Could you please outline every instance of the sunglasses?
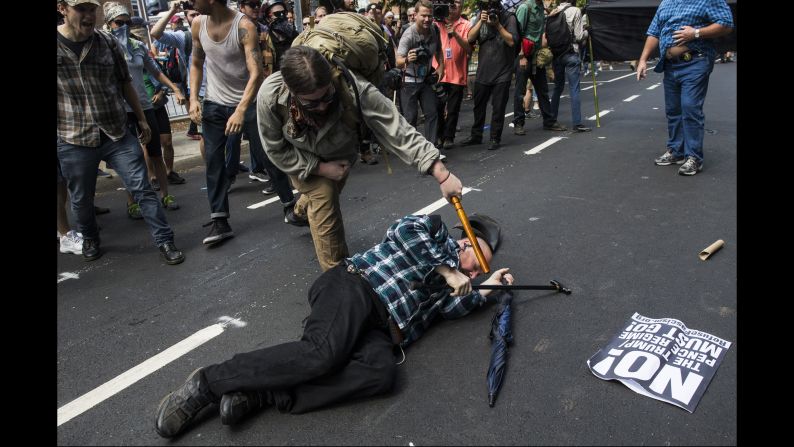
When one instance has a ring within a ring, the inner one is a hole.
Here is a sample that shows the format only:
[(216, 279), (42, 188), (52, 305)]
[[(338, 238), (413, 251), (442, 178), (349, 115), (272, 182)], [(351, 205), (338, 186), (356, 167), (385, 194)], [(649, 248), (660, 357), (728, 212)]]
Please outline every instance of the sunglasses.
[(113, 22), (119, 27), (127, 25), (128, 27), (131, 23), (131, 20), (125, 20), (127, 21), (121, 20), (114, 20)]
[(312, 110), (318, 108), (320, 105), (329, 103), (334, 100), (335, 94), (335, 89), (332, 83), (330, 87), (326, 93), (323, 97), (315, 100), (306, 100), (296, 95), (296, 97), (303, 108), (307, 110)]

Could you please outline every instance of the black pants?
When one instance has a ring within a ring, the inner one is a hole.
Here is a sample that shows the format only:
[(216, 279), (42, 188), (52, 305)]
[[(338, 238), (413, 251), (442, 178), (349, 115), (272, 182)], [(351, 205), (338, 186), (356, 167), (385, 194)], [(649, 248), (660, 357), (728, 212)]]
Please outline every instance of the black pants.
[(325, 271), (312, 286), (309, 292), (310, 313), (300, 340), (281, 344), (258, 350), (234, 355), (232, 359), (208, 367), (203, 371), (211, 392), (218, 398), (225, 393), (237, 391), (265, 391), (268, 400), (283, 412), (302, 413), (345, 400), (385, 393), (392, 388), (396, 372), (395, 357), (386, 323), (380, 318), (375, 306), (378, 299), (370, 285), (360, 276), (348, 273), (342, 264)]
[(481, 139), (483, 134), (483, 127), (485, 120), (488, 100), (491, 96), (492, 110), (490, 136), (490, 140), (500, 142), (505, 119), (504, 114), (509, 95), (509, 91), (510, 81), (489, 85), (482, 84), (475, 81), (473, 96), (474, 104), (474, 121), (471, 132), (471, 137)]
[(523, 126), (525, 123), (525, 112), (523, 106), (523, 99), (526, 92), (527, 78), (531, 81), (537, 96), (537, 100), (543, 119), (543, 126), (550, 126), (554, 124), (555, 120), (552, 114), (545, 67), (541, 67), (533, 66), (534, 62), (528, 63), (525, 69), (520, 68), (517, 57), (515, 64), (516, 66), (516, 86), (514, 94), (514, 113), (513, 124)]
[(439, 103), (438, 112), (439, 129), (438, 134), (442, 136), (442, 140), (454, 141), (461, 104), (462, 104), (464, 85), (459, 85), (448, 83), (441, 83), (447, 95), (446, 103)]

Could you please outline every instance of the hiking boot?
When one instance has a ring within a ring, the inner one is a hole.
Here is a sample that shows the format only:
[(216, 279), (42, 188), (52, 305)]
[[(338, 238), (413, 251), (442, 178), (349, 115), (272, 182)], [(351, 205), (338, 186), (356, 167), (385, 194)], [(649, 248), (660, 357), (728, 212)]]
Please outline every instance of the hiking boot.
[(182, 251), (178, 250), (173, 241), (171, 242), (167, 242), (159, 246), (161, 256), (167, 264), (172, 265), (178, 264), (184, 261), (185, 257)]
[(83, 239), (81, 235), (77, 232), (73, 230), (69, 230), (66, 234), (60, 237), (60, 246), (59, 248), (61, 253), (70, 253), (78, 255), (82, 254)]
[(203, 240), (203, 244), (207, 245), (217, 243), (234, 236), (234, 234), (228, 223), (227, 218), (215, 218), (209, 223), (202, 225), (203, 227), (212, 226), (211, 230)]
[(500, 148), (501, 146), (500, 141), (496, 140), (490, 140), (488, 150), (496, 150)]
[(578, 125), (573, 126), (573, 130), (577, 132), (590, 132), (591, 130), (592, 129), (581, 124), (576, 124)]
[(92, 261), (97, 259), (102, 256), (102, 252), (100, 248), (100, 242), (98, 238), (94, 239), (84, 238), (82, 246), (82, 253), (84, 261)]
[(170, 184), (182, 184), (186, 183), (186, 179), (182, 177), (175, 171), (171, 171), (167, 176), (168, 182)]
[(128, 205), (128, 211), (127, 209), (128, 217), (129, 217), (134, 220), (138, 220), (143, 219), (142, 212), (141, 214), (141, 209), (138, 203), (133, 203)]
[(659, 166), (666, 166), (672, 164), (684, 164), (685, 157), (681, 156), (682, 157), (677, 157), (673, 155), (672, 151), (668, 150), (661, 156), (655, 159), (654, 163)]
[(686, 157), (686, 160), (680, 168), (679, 167), (678, 174), (681, 175), (692, 176), (700, 172), (703, 168), (703, 163), (698, 161), (693, 157)]
[(469, 136), (460, 143), (462, 146), (466, 146), (477, 145), (482, 144), (482, 138), (480, 137)]
[(263, 392), (238, 392), (225, 394), (221, 397), (220, 404), (220, 417), (222, 425), (234, 425), (248, 415), (268, 405)]
[(178, 435), (190, 424), (201, 410), (217, 400), (209, 390), (200, 368), (192, 373), (181, 387), (164, 397), (157, 408), (155, 429), (161, 437), (168, 438)]
[(268, 175), (264, 172), (253, 172), (249, 174), (249, 179), (256, 181), (262, 182), (264, 183), (269, 181), (269, 179)]
[(515, 124), (513, 129), (513, 133), (516, 135), (526, 135), (526, 133), (523, 127), (525, 125), (521, 124)]
[(159, 183), (157, 179), (151, 179), (150, 182), (150, 184), (153, 190), (156, 191), (160, 191), (160, 187)]
[(544, 125), (543, 128), (544, 130), (559, 131), (566, 131), (567, 129), (566, 127), (561, 125), (557, 122), (555, 121), (553, 124), (548, 126)]
[(169, 210), (178, 210), (180, 207), (176, 201), (174, 197), (174, 196), (170, 194), (164, 197), (163, 197), (161, 201), (164, 207)]

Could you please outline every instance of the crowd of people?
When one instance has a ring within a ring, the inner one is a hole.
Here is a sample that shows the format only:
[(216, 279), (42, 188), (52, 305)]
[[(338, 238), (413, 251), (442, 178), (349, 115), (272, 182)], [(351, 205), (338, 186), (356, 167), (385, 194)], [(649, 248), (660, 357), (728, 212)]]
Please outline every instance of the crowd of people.
[[(567, 2), (549, 5), (540, 0), (481, 0), (471, 22), (463, 14), (461, 0), (440, 3), (418, 0), (403, 18), (375, 3), (358, 10), (354, 0), (338, 0), (317, 8), (299, 23), (311, 32), (337, 20), (349, 20), (383, 37), (383, 76), (370, 77), (349, 70), (310, 45), (292, 45), (298, 35), (293, 12), (284, 0), (241, 0), (233, 10), (224, 0), (175, 1), (151, 28), (120, 3), (95, 0), (58, 0), (57, 56), (58, 64), (58, 234), (61, 252), (78, 254), (90, 262), (102, 256), (96, 215), (108, 211), (94, 205), (97, 172), (102, 159), (117, 172), (128, 193), (128, 216), (145, 221), (163, 260), (171, 266), (185, 261), (166, 216), (180, 207), (168, 186), (187, 182), (174, 169), (170, 122), (164, 107), (168, 90), (178, 104), (186, 103), (205, 165), (210, 230), (202, 243), (211, 246), (233, 237), (228, 192), (241, 170), (266, 186), (262, 193), (278, 195), (285, 223), (309, 228), (322, 274), (309, 291), (311, 310), (301, 340), (234, 356), (231, 360), (197, 369), (179, 389), (163, 398), (157, 410), (156, 431), (165, 438), (180, 435), (211, 402), (219, 404), (222, 423), (231, 425), (258, 409), (269, 405), (297, 414), (348, 399), (387, 392), (394, 382), (394, 350), (414, 342), (437, 317), (458, 318), (491, 300), (488, 291), (473, 291), (470, 280), (485, 271), (479, 260), (489, 262), (499, 243), (480, 231), (476, 256), (472, 240), (452, 238), (438, 216), (407, 216), (390, 226), (382, 242), (360, 254), (349, 254), (339, 198), (355, 161), (373, 162), (373, 142), (437, 181), (442, 196), (448, 200), (462, 195), (462, 181), (445, 167), (443, 151), (454, 150), (460, 108), (469, 86), (468, 68), (474, 50), (480, 51), (472, 92), (474, 121), (463, 146), (482, 145), (488, 100), (492, 103), (488, 150), (500, 149), (510, 85), (515, 81), (513, 132), (521, 137), (535, 97), (545, 131), (559, 132), (569, 129), (558, 121), (560, 98), (567, 80), (570, 89), (571, 131), (588, 132), (580, 112), (579, 85), (587, 28), (581, 9)], [(692, 176), (703, 169), (703, 102), (717, 52), (708, 40), (730, 33), (734, 23), (725, 1), (694, 1), (683, 9), (663, 1), (649, 27), (645, 47), (636, 64), (637, 80), (646, 78), (649, 56), (657, 46), (662, 54), (654, 70), (663, 74), (669, 137), (666, 152), (654, 161), (659, 166), (680, 165), (679, 174)], [(494, 271), (485, 284), (513, 283), (507, 267)], [(446, 293), (432, 293), (411, 284), (437, 282), (450, 286)], [(250, 168), (240, 164), (241, 139), (249, 140)], [(76, 230), (68, 224), (67, 201), (77, 221)], [(105, 21), (97, 30), (96, 9), (102, 7)]]

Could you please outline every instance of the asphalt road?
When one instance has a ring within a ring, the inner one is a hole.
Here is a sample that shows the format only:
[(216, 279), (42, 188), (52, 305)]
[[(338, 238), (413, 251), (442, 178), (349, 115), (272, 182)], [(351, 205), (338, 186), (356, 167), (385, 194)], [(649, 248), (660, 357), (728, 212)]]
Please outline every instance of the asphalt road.
[[(598, 380), (585, 362), (615, 334), (635, 311), (652, 318), (673, 317), (692, 327), (737, 343), (736, 64), (716, 64), (706, 102), (705, 170), (693, 177), (678, 176), (674, 166), (656, 167), (652, 160), (663, 152), (666, 138), (663, 93), (660, 74), (638, 83), (623, 64), (597, 77), (602, 126), (584, 134), (544, 132), (539, 119), (527, 120), (527, 136), (517, 137), (506, 127), (499, 151), (486, 151), (486, 145), (449, 150), (447, 167), (472, 189), (461, 201), (467, 213), (486, 213), (503, 223), (503, 240), (491, 267), (509, 266), (518, 283), (545, 284), (555, 278), (574, 291), (570, 296), (528, 290), (516, 294), (513, 323), (514, 340), (505, 381), (494, 409), (487, 406), (485, 378), (490, 348), (488, 333), (493, 308), (484, 308), (460, 320), (440, 322), (408, 350), (392, 393), (297, 416), (268, 409), (233, 428), (221, 426), (216, 407), (208, 410), (200, 423), (174, 442), (161, 439), (154, 430), (154, 413), (162, 397), (180, 385), (194, 368), (226, 360), (234, 354), (297, 339), (308, 310), (307, 289), (320, 273), (308, 230), (286, 225), (276, 202), (253, 210), (246, 207), (265, 200), (260, 187), (241, 175), (231, 191), (231, 224), (236, 237), (211, 250), (201, 244), (209, 217), (201, 160), (184, 172), (187, 184), (172, 187), (183, 208), (166, 214), (188, 259), (178, 267), (163, 264), (144, 222), (127, 219), (124, 194), (117, 179), (101, 179), (96, 203), (113, 211), (100, 217), (104, 257), (86, 264), (80, 256), (58, 253), (58, 445), (141, 444), (213, 445), (280, 444), (426, 445), (665, 444), (729, 445), (737, 442), (737, 344), (731, 347), (694, 414), (635, 393), (620, 383)], [(385, 164), (355, 166), (341, 197), (350, 251), (361, 251), (378, 242), (392, 221), (423, 208), (440, 198), (437, 184), (391, 156), (392, 175)], [(201, 345), (124, 387), (115, 385), (92, 406), (76, 411), (74, 417), (62, 423), (61, 411), (78, 398), (84, 403), (100, 386), (176, 345), (226, 317), (238, 319)], [(718, 238), (726, 241), (725, 247), (705, 263), (696, 255)], [(469, 135), (472, 102), (464, 102), (458, 141)], [(582, 92), (583, 116), (594, 116), (592, 90)], [(450, 227), (458, 220), (451, 205), (436, 211)], [(562, 100), (559, 121), (570, 126), (570, 102)], [(564, 138), (530, 156), (524, 153), (558, 135)]]

